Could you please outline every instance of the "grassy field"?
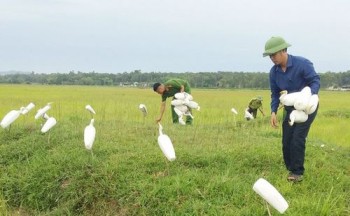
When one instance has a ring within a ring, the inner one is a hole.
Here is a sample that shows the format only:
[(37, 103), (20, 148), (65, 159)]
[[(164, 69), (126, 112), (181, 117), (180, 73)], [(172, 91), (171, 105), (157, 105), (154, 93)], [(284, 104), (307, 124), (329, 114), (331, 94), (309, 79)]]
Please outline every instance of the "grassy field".
[[(257, 120), (247, 122), (243, 117), (243, 111), (250, 99), (258, 95), (263, 95), (265, 112), (269, 114), (269, 90), (211, 90), (193, 89), (193, 96), (201, 107), (201, 111), (194, 111), (195, 118), (192, 126), (172, 125), (168, 105), (162, 124), (165, 132), (172, 140), (178, 158), (172, 162), (168, 162), (157, 145), (158, 127), (155, 120), (159, 113), (160, 97), (150, 89), (99, 87), (61, 86), (0, 85), (0, 119), (9, 111), (33, 102), (37, 105), (28, 115), (19, 117), (13, 124), (10, 130), (0, 128), (0, 215), (250, 215), (268, 215), (265, 203), (252, 189), (254, 182), (263, 177), (276, 187), (290, 204), (284, 215), (350, 215), (350, 92), (320, 91), (320, 109), (311, 129), (307, 143), (304, 181), (296, 185), (286, 181), (287, 173), (284, 167), (281, 152), (281, 129), (272, 129), (269, 124), (269, 116), (262, 117), (259, 112)], [(59, 123), (46, 134), (42, 134), (40, 130), (43, 120), (34, 120), (35, 111), (49, 103), (53, 102), (52, 107), (47, 114), (56, 118)], [(83, 139), (84, 128), (89, 124), (92, 115), (84, 108), (89, 103), (96, 111), (95, 120), (96, 138), (92, 151), (85, 150)], [(138, 108), (139, 103), (145, 103), (150, 114), (144, 118)], [(230, 110), (233, 106), (240, 113), (235, 117)], [(270, 207), (271, 213), (276, 216), (277, 211)]]

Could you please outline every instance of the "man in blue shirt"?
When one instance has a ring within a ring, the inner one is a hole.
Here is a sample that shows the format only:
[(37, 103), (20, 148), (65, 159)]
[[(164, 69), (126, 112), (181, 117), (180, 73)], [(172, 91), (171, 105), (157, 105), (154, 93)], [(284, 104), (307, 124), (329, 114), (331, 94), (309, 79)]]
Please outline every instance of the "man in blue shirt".
[[(287, 47), (291, 46), (281, 37), (272, 37), (266, 42), (263, 57), (269, 56), (274, 65), (270, 71), (271, 105), (271, 118), (270, 122), (272, 127), (277, 128), (278, 124), (277, 117), (277, 112), (280, 101), (279, 102), (280, 92), (286, 90), (290, 93), (301, 91), (304, 87), (309, 86), (312, 94), (318, 94), (320, 86), (320, 77), (315, 71), (312, 62), (302, 57), (290, 55), (287, 52)], [(285, 165), (289, 172), (288, 180), (295, 182), (301, 181), (304, 173), (305, 143), (311, 125), (317, 113), (317, 108), (315, 112), (309, 115), (307, 122), (293, 124), (291, 127), (288, 123), (289, 115), (294, 110), (294, 106), (284, 106), (285, 110), (285, 113), (282, 125), (282, 142), (283, 146), (282, 148)]]

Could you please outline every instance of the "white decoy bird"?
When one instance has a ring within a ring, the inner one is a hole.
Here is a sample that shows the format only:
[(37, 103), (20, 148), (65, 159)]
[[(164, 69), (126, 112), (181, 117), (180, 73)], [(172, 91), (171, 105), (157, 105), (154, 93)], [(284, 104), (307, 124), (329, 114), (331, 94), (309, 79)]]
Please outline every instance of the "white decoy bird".
[(177, 99), (182, 100), (188, 99), (186, 100), (193, 100), (193, 96), (186, 92), (180, 92), (182, 93), (177, 93), (173, 96)]
[(95, 110), (90, 106), (92, 105), (86, 105), (85, 108), (86, 109), (91, 113), (94, 114), (96, 114)]
[(35, 104), (31, 102), (32, 103), (30, 103), (25, 107), (24, 108), (22, 111), (22, 114), (25, 115), (26, 114), (35, 107)]
[(54, 117), (50, 117), (45, 113), (44, 112), (43, 117), (44, 119), (48, 119), (47, 120), (43, 126), (41, 130), (42, 133), (46, 133), (48, 131), (54, 126), (55, 126), (57, 122), (55, 118)]
[(139, 110), (142, 112), (144, 117), (147, 116), (148, 112), (146, 106), (144, 104), (140, 104), (139, 106)]
[(0, 124), (2, 128), (6, 128), (10, 125), (19, 117), (22, 112), (24, 108), (19, 109), (21, 110), (12, 110), (8, 113), (5, 115)]
[(234, 107), (233, 109), (232, 107), (231, 112), (237, 115), (238, 113)]
[(51, 109), (51, 103), (53, 102), (49, 102), (46, 106), (38, 110), (35, 116), (35, 119), (39, 119), (43, 115), (50, 109)]
[(269, 182), (262, 178), (260, 178), (255, 182), (253, 186), (253, 190), (272, 206), (279, 212), (282, 214), (286, 211), (289, 206), (287, 202), (284, 198), (274, 186), (269, 183)]
[(93, 124), (94, 124), (94, 119), (91, 119), (90, 123), (89, 125), (85, 127), (84, 132), (84, 140), (85, 148), (89, 150), (91, 150), (95, 139), (96, 131), (96, 130)]
[(294, 123), (301, 123), (307, 121), (308, 117), (308, 115), (303, 111), (297, 110), (293, 110), (290, 114), (290, 120), (288, 122), (291, 127)]
[(159, 130), (158, 143), (161, 150), (165, 156), (169, 161), (174, 161), (176, 158), (175, 151), (172, 143), (169, 137), (170, 136), (168, 136), (162, 132), (163, 128), (161, 124), (159, 122)]

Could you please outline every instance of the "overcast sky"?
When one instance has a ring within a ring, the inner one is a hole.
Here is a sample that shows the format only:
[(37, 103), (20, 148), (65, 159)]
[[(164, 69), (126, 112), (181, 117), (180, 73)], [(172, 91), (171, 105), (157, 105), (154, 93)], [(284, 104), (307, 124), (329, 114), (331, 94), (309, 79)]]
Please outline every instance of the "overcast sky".
[(262, 57), (265, 42), (272, 36), (282, 36), (292, 45), (288, 50), (289, 54), (304, 56), (314, 63), (316, 71), (321, 72), (331, 71), (336, 72), (350, 70), (350, 0), (344, 0), (217, 0), (16, 0), (0, 0), (0, 71), (16, 70), (43, 73), (78, 71), (89, 72), (93, 71), (110, 73), (127, 72), (139, 69), (143, 72), (210, 72), (223, 71), (268, 72), (272, 65), (271, 59)]

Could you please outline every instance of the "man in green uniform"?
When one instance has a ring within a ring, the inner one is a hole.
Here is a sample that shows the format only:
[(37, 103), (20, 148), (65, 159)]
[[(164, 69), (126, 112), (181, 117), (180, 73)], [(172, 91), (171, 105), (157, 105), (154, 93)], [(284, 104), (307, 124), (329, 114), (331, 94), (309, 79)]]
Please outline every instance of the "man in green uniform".
[(265, 116), (262, 105), (262, 102), (263, 100), (261, 96), (259, 96), (257, 97), (252, 99), (249, 103), (248, 108), (248, 112), (253, 115), (254, 119), (255, 119), (257, 115), (257, 111), (259, 108), (259, 111), (263, 114), (261, 115)]
[[(174, 78), (176, 79), (171, 79), (165, 82), (164, 84), (160, 83), (155, 83), (153, 86), (153, 90), (159, 94), (161, 95), (162, 100), (160, 110), (160, 115), (156, 120), (157, 123), (161, 121), (165, 110), (166, 103), (166, 99), (169, 97), (174, 97), (175, 93), (186, 92), (191, 95), (191, 90), (190, 86), (188, 82), (184, 80)], [(178, 116), (175, 111), (173, 105), (171, 105), (172, 115), (172, 119), (173, 123), (178, 123), (179, 121)], [(192, 124), (192, 118), (188, 116), (186, 116), (186, 124)]]

